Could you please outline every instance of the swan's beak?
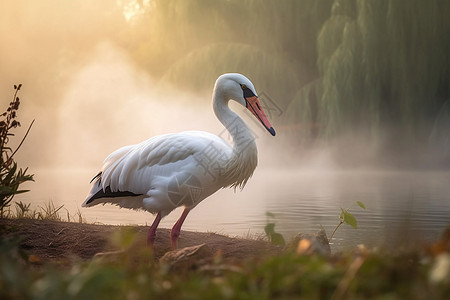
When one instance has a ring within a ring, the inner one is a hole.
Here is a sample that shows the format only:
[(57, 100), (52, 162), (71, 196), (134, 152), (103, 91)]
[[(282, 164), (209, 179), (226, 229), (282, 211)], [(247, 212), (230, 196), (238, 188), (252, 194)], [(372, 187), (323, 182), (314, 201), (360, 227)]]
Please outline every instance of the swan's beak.
[(247, 109), (251, 111), (252, 113), (262, 124), (269, 132), (272, 136), (275, 136), (275, 131), (269, 121), (267, 117), (261, 107), (259, 100), (256, 96), (252, 96), (250, 97), (245, 97)]

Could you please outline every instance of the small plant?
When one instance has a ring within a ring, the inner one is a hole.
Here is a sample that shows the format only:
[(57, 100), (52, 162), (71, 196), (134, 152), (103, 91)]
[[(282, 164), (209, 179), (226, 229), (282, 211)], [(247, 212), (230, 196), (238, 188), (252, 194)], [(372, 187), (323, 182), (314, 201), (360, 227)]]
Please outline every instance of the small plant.
[(275, 232), (275, 224), (274, 222), (270, 222), (270, 219), (274, 219), (276, 215), (270, 212), (266, 212), (267, 219), (267, 223), (264, 229), (267, 236), (269, 240), (272, 244), (284, 246), (286, 244), (285, 240), (281, 234), (277, 232)]
[(14, 151), (8, 146), (9, 138), (15, 135), (9, 131), (22, 125), (16, 119), (20, 103), (19, 97), (16, 96), (22, 85), (20, 83), (18, 86), (14, 85), (15, 92), (12, 100), (6, 111), (1, 115), (2, 119), (0, 119), (0, 149), (1, 153), (0, 158), (0, 218), (4, 217), (5, 208), (9, 206), (14, 196), (20, 193), (26, 192), (28, 190), (19, 190), (19, 185), (27, 181), (33, 181), (33, 175), (27, 175), (27, 168), (23, 170), (19, 168), (13, 158), (23, 143), (29, 132), (35, 120), (31, 123), (25, 135), (19, 145)]
[[(27, 218), (37, 220), (48, 220), (74, 222), (81, 223), (85, 223), (86, 221), (81, 212), (77, 207), (77, 211), (72, 215), (70, 213), (63, 205), (56, 206), (51, 200), (42, 206), (40, 206), (36, 209), (31, 209), (31, 203), (26, 204), (21, 201), (15, 202), (14, 203), (15, 212), (10, 212), (7, 217), (18, 218)], [(64, 209), (65, 211), (66, 217), (64, 217)]]
[(86, 219), (82, 216), (81, 212), (78, 207), (77, 210), (77, 211), (73, 217), (74, 222), (83, 223), (87, 222), (86, 221)]
[(29, 217), (33, 218), (34, 214), (34, 212), (31, 212), (30, 208), (31, 204), (31, 203), (26, 204), (21, 201), (13, 203), (15, 204), (16, 215), (14, 216), (17, 218), (24, 218)]
[[(345, 209), (341, 208), (341, 213), (339, 217), (340, 220), (329, 239), (329, 241), (331, 241), (335, 233), (340, 226), (344, 223), (345, 223), (351, 226), (356, 229), (357, 229), (357, 221), (355, 217), (349, 212), (350, 208)], [(356, 201), (357, 205), (365, 210), (366, 208), (364, 204), (360, 201)]]
[(64, 209), (64, 205), (59, 205), (61, 206), (56, 207), (52, 200), (47, 203), (43, 205), (45, 206), (39, 206), (40, 210), (37, 214), (37, 218), (43, 220), (47, 220), (62, 221), (62, 218), (59, 212), (63, 207)]

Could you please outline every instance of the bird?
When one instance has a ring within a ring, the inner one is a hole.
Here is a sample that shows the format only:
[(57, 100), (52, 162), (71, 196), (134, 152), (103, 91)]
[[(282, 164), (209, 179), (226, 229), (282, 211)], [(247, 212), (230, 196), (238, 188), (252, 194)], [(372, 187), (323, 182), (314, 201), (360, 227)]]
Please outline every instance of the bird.
[(227, 73), (218, 77), (213, 88), (213, 111), (233, 139), (231, 144), (215, 134), (202, 131), (188, 131), (154, 136), (138, 144), (123, 147), (113, 152), (106, 158), (100, 171), (91, 181), (91, 190), (81, 207), (87, 207), (109, 203), (124, 208), (147, 211), (157, 215), (148, 230), (147, 239), (148, 246), (152, 247), (156, 238), (156, 230), (161, 220), (177, 207), (184, 206), (183, 212), (171, 230), (170, 235), (172, 249), (177, 249), (181, 228), (189, 212), (204, 199), (222, 188), (243, 188), (253, 173), (257, 165), (257, 148), (254, 135), (240, 116), (229, 108), (229, 101), (233, 100), (247, 108), (272, 136), (276, 134), (263, 109), (254, 86), (248, 78), (238, 73)]

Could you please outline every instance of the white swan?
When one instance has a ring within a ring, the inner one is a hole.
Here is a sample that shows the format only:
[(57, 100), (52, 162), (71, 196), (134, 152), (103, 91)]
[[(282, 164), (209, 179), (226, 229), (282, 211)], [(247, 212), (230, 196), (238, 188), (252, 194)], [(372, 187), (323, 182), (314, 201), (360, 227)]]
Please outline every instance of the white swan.
[(251, 176), (257, 164), (257, 149), (253, 135), (241, 118), (228, 108), (228, 100), (234, 100), (249, 109), (268, 131), (275, 137), (275, 132), (261, 107), (254, 87), (250, 80), (241, 74), (229, 73), (220, 76), (216, 81), (213, 93), (213, 108), (217, 117), (229, 132), (233, 139), (233, 147), (217, 136), (210, 133), (199, 131), (192, 131), (156, 136), (136, 145), (127, 146), (119, 149), (107, 157), (100, 172), (94, 177), (90, 193), (82, 206), (87, 207), (103, 203), (110, 203), (130, 209), (143, 209), (158, 214), (148, 232), (147, 241), (149, 245), (153, 245), (160, 220), (178, 206), (185, 206), (183, 213), (171, 230), (172, 248), (176, 249), (181, 227), (190, 210), (201, 201), (221, 188), (230, 187), (243, 187)]

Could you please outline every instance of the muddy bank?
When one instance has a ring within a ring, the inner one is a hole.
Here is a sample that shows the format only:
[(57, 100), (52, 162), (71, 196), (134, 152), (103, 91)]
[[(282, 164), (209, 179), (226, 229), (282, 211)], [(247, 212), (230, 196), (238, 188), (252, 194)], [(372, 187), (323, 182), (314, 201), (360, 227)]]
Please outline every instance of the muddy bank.
[[(144, 226), (126, 226), (104, 225), (62, 222), (47, 220), (15, 219), (0, 219), (0, 235), (4, 237), (18, 237), (20, 241), (20, 248), (44, 262), (78, 258), (85, 260), (91, 259), (96, 254), (100, 252), (121, 250), (119, 246), (113, 242), (115, 236), (119, 233), (127, 234), (132, 233), (135, 237), (134, 247), (145, 247), (148, 227)], [(282, 249), (261, 239), (248, 239), (231, 237), (213, 233), (182, 231), (179, 241), (180, 248), (202, 244), (206, 244), (208, 251), (212, 256), (220, 251), (222, 258), (230, 261), (239, 260), (267, 255), (280, 253)], [(158, 228), (157, 235), (154, 247), (154, 258), (158, 259), (171, 250), (170, 237), (170, 229)]]

